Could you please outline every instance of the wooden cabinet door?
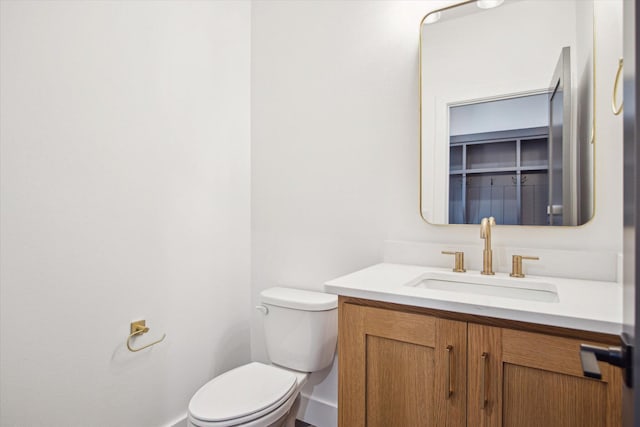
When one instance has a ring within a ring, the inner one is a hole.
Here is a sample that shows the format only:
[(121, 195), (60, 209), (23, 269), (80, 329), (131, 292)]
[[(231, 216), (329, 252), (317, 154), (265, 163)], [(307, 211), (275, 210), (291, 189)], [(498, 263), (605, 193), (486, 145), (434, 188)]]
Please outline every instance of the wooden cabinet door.
[(479, 325), (468, 324), (468, 425), (499, 427), (613, 427), (621, 425), (621, 371), (607, 364), (600, 363), (602, 381), (583, 377), (578, 348), (583, 341), (547, 335)]
[(466, 383), (467, 379), (466, 362), (467, 340), (466, 323), (440, 319), (434, 317), (346, 303), (340, 303), (338, 360), (339, 366), (339, 426), (344, 427), (365, 427), (424, 426), (461, 427), (466, 425)]

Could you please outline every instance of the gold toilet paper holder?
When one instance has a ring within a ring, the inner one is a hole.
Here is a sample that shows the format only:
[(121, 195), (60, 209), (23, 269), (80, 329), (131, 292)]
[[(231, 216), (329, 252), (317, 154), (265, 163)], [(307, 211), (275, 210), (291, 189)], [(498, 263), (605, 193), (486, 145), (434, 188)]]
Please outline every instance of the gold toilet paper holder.
[(133, 348), (131, 345), (131, 340), (135, 337), (147, 333), (150, 329), (146, 325), (146, 320), (138, 320), (140, 321), (135, 321), (130, 324), (130, 334), (128, 337), (126, 345), (129, 351), (133, 352), (137, 352), (150, 347), (157, 344), (161, 342), (166, 338), (166, 334), (163, 334), (162, 338), (158, 340), (141, 347), (137, 348)]

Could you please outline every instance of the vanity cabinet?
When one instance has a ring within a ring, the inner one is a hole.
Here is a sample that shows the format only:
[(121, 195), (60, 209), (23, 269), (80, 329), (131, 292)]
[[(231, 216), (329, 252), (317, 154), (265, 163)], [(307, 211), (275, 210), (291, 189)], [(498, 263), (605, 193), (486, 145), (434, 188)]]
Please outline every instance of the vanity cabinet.
[(586, 340), (567, 337), (577, 331), (405, 306), (344, 297), (340, 297), (339, 314), (339, 425), (343, 427), (440, 426), (592, 427), (617, 426), (621, 424), (621, 402), (622, 382), (620, 369), (601, 363), (602, 381), (583, 377), (579, 354), (579, 344), (587, 342), (597, 345), (613, 345), (614, 336), (584, 332)]

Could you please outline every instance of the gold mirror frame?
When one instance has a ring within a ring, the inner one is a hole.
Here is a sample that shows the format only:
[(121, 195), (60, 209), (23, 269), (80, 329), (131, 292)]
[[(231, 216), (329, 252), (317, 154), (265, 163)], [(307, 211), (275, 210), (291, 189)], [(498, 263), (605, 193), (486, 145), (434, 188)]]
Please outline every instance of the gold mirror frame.
[[(463, 224), (433, 223), (426, 219), (423, 214), (423, 195), (424, 191), (423, 186), (423, 134), (423, 37), (422, 32), (427, 18), (431, 15), (440, 13), (472, 3), (476, 3), (477, 0), (467, 0), (465, 1), (434, 10), (426, 14), (420, 21), (418, 34), (419, 42), (418, 74), (419, 80), (418, 90), (419, 112), (419, 156), (418, 160), (419, 164), (419, 203), (418, 208), (419, 214), (423, 221), (432, 226), (468, 226), (477, 227), (477, 224)], [(592, 177), (593, 185), (592, 192), (593, 196), (592, 213), (590, 218), (583, 223), (575, 225), (533, 225), (503, 224), (503, 225), (523, 227), (552, 229), (557, 227), (570, 228), (578, 228), (583, 227), (591, 222), (595, 216), (597, 211), (596, 164), (597, 153), (596, 146), (596, 114), (597, 102), (596, 89), (597, 69), (596, 65), (597, 61), (596, 48), (596, 25), (595, 6), (592, 15), (592, 74), (591, 89), (592, 93), (591, 100), (592, 113), (590, 143), (593, 147), (593, 154)]]

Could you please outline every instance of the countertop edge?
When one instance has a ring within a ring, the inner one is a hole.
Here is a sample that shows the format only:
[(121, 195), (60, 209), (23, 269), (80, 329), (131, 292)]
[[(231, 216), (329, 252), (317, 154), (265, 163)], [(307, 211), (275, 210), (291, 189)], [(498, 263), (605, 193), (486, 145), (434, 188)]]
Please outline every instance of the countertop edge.
[(375, 301), (385, 302), (461, 313), (545, 325), (615, 335), (619, 335), (622, 331), (622, 324), (593, 319), (570, 317), (545, 313), (541, 313), (470, 304), (461, 302), (431, 299), (427, 298), (415, 298), (411, 296), (369, 290), (357, 289), (329, 284), (325, 284), (324, 288), (328, 292), (342, 296), (367, 299)]

